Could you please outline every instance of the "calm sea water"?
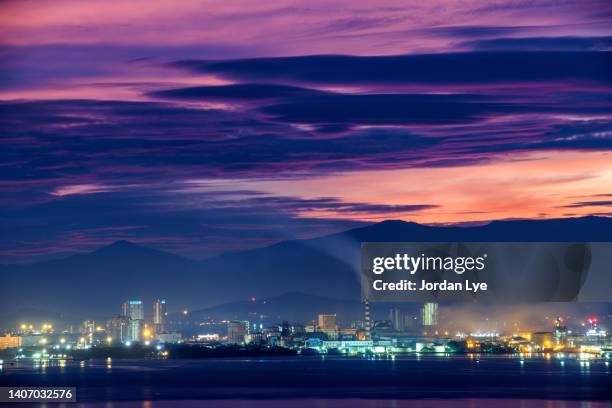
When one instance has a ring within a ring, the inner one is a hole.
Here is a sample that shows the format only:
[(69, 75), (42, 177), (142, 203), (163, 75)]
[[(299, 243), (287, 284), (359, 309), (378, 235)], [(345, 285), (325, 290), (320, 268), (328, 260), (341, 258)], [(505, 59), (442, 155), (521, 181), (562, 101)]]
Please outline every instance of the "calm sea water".
[[(540, 407), (580, 407), (587, 408), (612, 407), (612, 363), (599, 360), (583, 361), (568, 358), (564, 359), (527, 358), (522, 361), (515, 357), (495, 356), (472, 358), (461, 356), (443, 357), (349, 358), (321, 357), (259, 358), (255, 359), (151, 360), (125, 360), (52, 363), (45, 366), (24, 361), (14, 365), (5, 364), (0, 373), (0, 386), (77, 386), (78, 403), (65, 406), (117, 408), (138, 406), (143, 408), (204, 406), (225, 407), (407, 407)], [(21, 408), (25, 404), (13, 404)]]

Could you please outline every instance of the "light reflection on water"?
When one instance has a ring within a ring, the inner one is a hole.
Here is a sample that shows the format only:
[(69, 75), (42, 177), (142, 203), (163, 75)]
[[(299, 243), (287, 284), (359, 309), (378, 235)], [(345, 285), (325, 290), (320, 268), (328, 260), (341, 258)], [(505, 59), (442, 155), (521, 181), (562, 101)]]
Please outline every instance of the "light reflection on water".
[(498, 363), (504, 361), (511, 361), (516, 362), (521, 370), (535, 363), (548, 367), (553, 371), (557, 369), (565, 370), (567, 364), (579, 368), (580, 373), (588, 374), (593, 366), (606, 369), (609, 374), (610, 360), (601, 358), (595, 355), (582, 353), (575, 354), (561, 353), (522, 353), (511, 355), (492, 355), (471, 353), (466, 355), (434, 354), (417, 353), (409, 355), (394, 354), (366, 356), (328, 356), (324, 355), (305, 357), (244, 359), (240, 358), (229, 358), (189, 360), (155, 359), (138, 360), (134, 359), (118, 359), (114, 360), (110, 357), (104, 359), (80, 360), (58, 359), (23, 359), (4, 363), (4, 367), (0, 363), (0, 372), (17, 368), (38, 370), (43, 372), (49, 368), (57, 368), (64, 369), (68, 367), (72, 368), (77, 366), (84, 370), (105, 367), (109, 373), (113, 373), (111, 369), (148, 371), (166, 367), (181, 366), (187, 364), (204, 364), (221, 361), (225, 364), (288, 364), (306, 361), (318, 360), (323, 363), (327, 361), (350, 361), (393, 362), (409, 361), (430, 363), (438, 361), (469, 361), (476, 366), (483, 361), (489, 363)]
[[(215, 408), (313, 408), (350, 408), (354, 407), (365, 408), (497, 408), (538, 408), (542, 407), (549, 408), (610, 408), (612, 404), (605, 401), (574, 401), (523, 399), (454, 399), (450, 400), (438, 399), (397, 400), (393, 399), (329, 399), (309, 398), (307, 399), (288, 399), (272, 400), (266, 399), (244, 400), (182, 400), (113, 402), (97, 403), (78, 403), (75, 407), (84, 408), (190, 408), (194, 407)], [(71, 408), (66, 403), (65, 408)], [(57, 407), (63, 407), (63, 403)]]
[(66, 407), (118, 408), (137, 407), (157, 408), (202, 406), (259, 408), (268, 407), (382, 407), (463, 408), (506, 407), (595, 408), (610, 407), (609, 396), (612, 383), (609, 360), (561, 354), (555, 355), (522, 354), (513, 356), (476, 354), (463, 356), (399, 355), (356, 357), (328, 356), (263, 358), (249, 359), (151, 360), (106, 359), (82, 361), (54, 361), (36, 362), (21, 360), (0, 373), (0, 385), (34, 385), (49, 384), (77, 386), (80, 403)]

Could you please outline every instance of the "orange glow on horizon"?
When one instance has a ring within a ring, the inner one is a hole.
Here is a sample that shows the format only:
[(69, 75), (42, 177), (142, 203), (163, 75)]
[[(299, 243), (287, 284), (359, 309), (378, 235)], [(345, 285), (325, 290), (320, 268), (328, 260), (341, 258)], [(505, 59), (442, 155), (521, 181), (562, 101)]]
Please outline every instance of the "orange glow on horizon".
[(431, 204), (439, 207), (410, 212), (391, 212), (375, 214), (364, 212), (305, 211), (299, 215), (306, 217), (356, 219), (375, 222), (387, 219), (409, 220), (421, 223), (449, 223), (472, 222), (513, 218), (558, 218), (579, 216), (610, 212), (610, 207), (563, 207), (580, 201), (598, 201), (592, 197), (597, 194), (612, 194), (612, 154), (605, 152), (551, 152), (545, 153), (515, 155), (493, 163), (458, 167), (370, 171), (324, 176), (303, 180), (298, 184), (288, 181), (248, 181), (250, 186), (273, 194), (293, 195), (308, 199), (320, 197), (337, 197), (345, 202), (351, 202), (393, 205), (408, 205)]

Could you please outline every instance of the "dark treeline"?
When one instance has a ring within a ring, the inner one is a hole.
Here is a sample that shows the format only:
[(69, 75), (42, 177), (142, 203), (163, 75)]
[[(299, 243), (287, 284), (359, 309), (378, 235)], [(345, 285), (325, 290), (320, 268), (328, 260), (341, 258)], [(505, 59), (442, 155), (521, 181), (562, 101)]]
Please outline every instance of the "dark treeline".
[(281, 347), (266, 347), (248, 346), (244, 347), (234, 346), (221, 346), (212, 348), (194, 345), (173, 345), (167, 347), (168, 357), (177, 358), (195, 358), (218, 357), (248, 357), (271, 356), (293, 356), (297, 354), (297, 351)]
[(201, 345), (190, 345), (184, 344), (172, 345), (168, 345), (160, 350), (152, 346), (144, 346), (139, 344), (135, 344), (128, 347), (124, 346), (102, 347), (93, 347), (83, 350), (72, 350), (69, 356), (75, 359), (118, 358), (204, 358), (237, 357), (291, 356), (296, 355), (297, 351), (279, 347), (271, 347), (243, 346), (228, 345), (213, 347), (209, 347)]

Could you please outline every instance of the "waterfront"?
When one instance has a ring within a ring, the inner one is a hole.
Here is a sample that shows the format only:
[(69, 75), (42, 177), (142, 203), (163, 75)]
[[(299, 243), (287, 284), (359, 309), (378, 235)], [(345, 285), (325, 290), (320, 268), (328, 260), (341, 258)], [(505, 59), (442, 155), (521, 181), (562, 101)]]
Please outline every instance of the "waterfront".
[(591, 401), (591, 407), (610, 406), (610, 390), (612, 386), (611, 362), (599, 359), (558, 358), (536, 355), (530, 356), (409, 356), (361, 357), (311, 356), (241, 359), (169, 360), (122, 360), (57, 361), (42, 364), (31, 361), (21, 361), (12, 365), (4, 365), (0, 378), (0, 386), (76, 386), (78, 401), (86, 406), (139, 406), (143, 400), (155, 403), (146, 406), (190, 406), (195, 401), (207, 401), (215, 406), (360, 406), (404, 406), (408, 403), (419, 406), (450, 406), (450, 400), (461, 400), (460, 406), (491, 406), (494, 399), (496, 406), (512, 406), (520, 400), (523, 407), (538, 406), (538, 402), (545, 402), (550, 406), (580, 406), (579, 401)]

